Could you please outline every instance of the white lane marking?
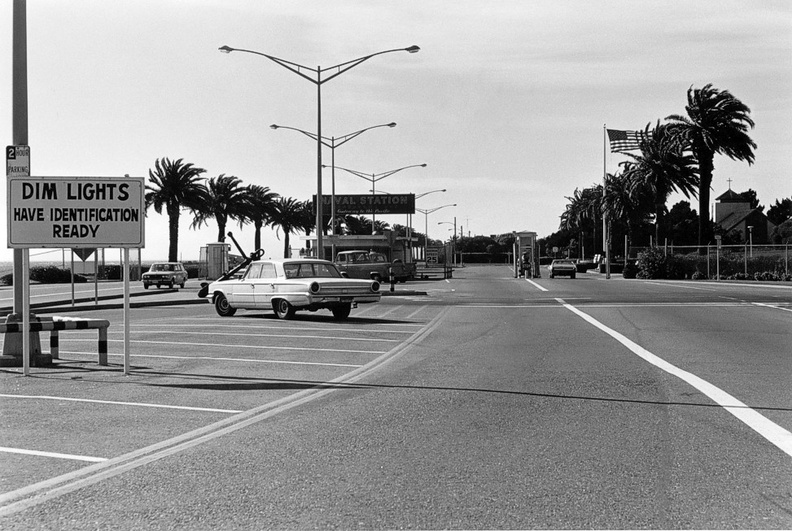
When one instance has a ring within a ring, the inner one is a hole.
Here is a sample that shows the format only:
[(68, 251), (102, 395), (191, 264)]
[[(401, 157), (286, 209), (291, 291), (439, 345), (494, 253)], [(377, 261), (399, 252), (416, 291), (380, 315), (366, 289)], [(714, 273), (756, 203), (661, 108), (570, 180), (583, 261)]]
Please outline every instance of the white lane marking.
[[(139, 358), (185, 359), (194, 360), (227, 361), (251, 363), (297, 365), (338, 367), (357, 368), (363, 366), (358, 364), (327, 363), (313, 362), (307, 362), (283, 360), (270, 360), (252, 359), (223, 357), (203, 356), (185, 356), (163, 355), (134, 354), (134, 357)], [(78, 352), (74, 351), (68, 352), (60, 351), (61, 354), (96, 356), (96, 352)], [(108, 357), (122, 357), (123, 354), (108, 353)], [(372, 351), (371, 354), (382, 354), (382, 352), (376, 352)]]
[(150, 403), (143, 403), (87, 399), (39, 395), (26, 395), (0, 394), (0, 397), (6, 398), (23, 399), (53, 400), (58, 401), (67, 401), (117, 405), (156, 408), (161, 408), (183, 410), (207, 412), (226, 413), (234, 414), (242, 412), (242, 410), (235, 410), (181, 406), (170, 405)]
[(541, 286), (532, 280), (530, 279), (526, 279), (527, 282), (531, 284), (535, 287), (544, 292), (546, 292), (549, 290), (548, 289)]
[[(221, 336), (263, 337), (272, 338), (320, 339), (324, 340), (326, 339), (350, 341), (369, 342), (397, 342), (400, 340), (394, 339), (364, 338), (335, 336), (302, 335), (284, 334), (259, 334), (243, 333), (211, 332), (199, 332), (195, 331), (183, 332), (169, 330), (168, 335), (180, 334), (194, 336), (200, 335)], [(139, 334), (139, 331), (134, 332)]]
[(5, 447), (0, 447), (0, 452), (39, 456), (45, 457), (65, 459), (84, 461), (91, 462), (96, 462), (96, 463), (108, 461), (108, 459), (106, 458), (68, 454), (21, 449)]
[(739, 400), (707, 381), (689, 372), (683, 370), (671, 364), (646, 350), (623, 335), (610, 328), (578, 309), (566, 303), (561, 299), (557, 299), (560, 304), (586, 321), (615, 339), (641, 358), (664, 371), (679, 378), (704, 394), (788, 455), (792, 457), (792, 433), (771, 421)]
[[(244, 348), (262, 350), (262, 349), (275, 350), (303, 351), (320, 352), (345, 353), (370, 354), (382, 354), (386, 351), (357, 350), (341, 349), (327, 349), (299, 347), (273, 346), (261, 345), (262, 346), (248, 345), (229, 345), (209, 343), (181, 342), (149, 341), (147, 340), (132, 340), (131, 343), (160, 344), (164, 344), (188, 346), (196, 346), (222, 348), (240, 349)], [(113, 342), (120, 342), (123, 340), (108, 340), (108, 343)]]
[[(385, 330), (378, 328), (348, 328), (340, 324), (332, 328), (320, 327), (270, 326), (257, 323), (255, 330), (259, 331), (264, 330), (287, 330), (291, 331), (302, 330), (316, 332), (360, 332), (383, 333), (394, 333), (413, 334), (415, 330)], [(143, 329), (164, 328), (169, 330), (173, 330), (173, 324), (161, 324), (161, 322), (148, 323), (144, 322), (135, 322), (131, 324), (133, 329), (141, 328)], [(188, 323), (180, 323), (178, 328), (200, 328), (205, 329), (208, 323), (192, 324), (197, 319), (189, 318), (175, 318), (170, 321), (185, 320), (191, 321)], [(417, 328), (424, 326), (424, 323), (378, 323), (377, 327), (390, 327), (397, 326)], [(223, 328), (228, 329), (238, 328), (246, 330), (250, 330), (250, 321), (244, 324), (234, 325), (229, 325), (226, 321), (213, 320), (211, 321), (223, 324)], [(209, 320), (207, 319), (200, 319), (203, 321)]]
[(756, 306), (770, 308), (783, 311), (792, 312), (792, 308), (783, 308), (769, 304), (763, 303), (750, 303)]

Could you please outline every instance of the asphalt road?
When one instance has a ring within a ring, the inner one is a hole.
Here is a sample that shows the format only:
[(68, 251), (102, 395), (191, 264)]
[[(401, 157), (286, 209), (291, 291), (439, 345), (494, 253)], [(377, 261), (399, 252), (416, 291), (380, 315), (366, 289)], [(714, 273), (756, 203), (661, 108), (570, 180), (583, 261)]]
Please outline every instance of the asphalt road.
[(328, 311), (299, 315), (294, 321), (279, 321), (269, 312), (240, 312), (233, 318), (219, 318), (209, 304), (188, 304), (189, 290), (145, 296), (158, 304), (131, 308), (132, 372), (121, 374), (123, 331), (120, 308), (74, 307), (81, 316), (110, 318), (110, 367), (96, 366), (96, 332), (61, 333), (61, 359), (54, 368), (34, 368), (28, 378), (15, 369), (0, 370), (2, 415), (0, 430), (0, 529), (98, 529), (517, 528), (792, 529), (792, 287), (788, 284), (632, 281), (590, 273), (571, 278), (514, 279), (506, 266), (457, 269), (453, 280), (402, 286), (378, 305), (360, 306), (345, 323), (333, 321)]

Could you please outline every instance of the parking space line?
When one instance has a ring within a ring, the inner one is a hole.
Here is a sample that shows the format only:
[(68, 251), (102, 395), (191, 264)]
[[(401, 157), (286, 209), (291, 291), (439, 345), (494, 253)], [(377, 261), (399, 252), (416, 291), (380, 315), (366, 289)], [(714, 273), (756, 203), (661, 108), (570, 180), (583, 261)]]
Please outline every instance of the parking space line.
[(532, 285), (537, 288), (541, 291), (546, 292), (548, 291), (548, 289), (543, 287), (537, 283), (530, 279), (526, 279), (526, 281)]
[(792, 308), (784, 308), (777, 306), (769, 304), (763, 303), (754, 302), (753, 305), (757, 306), (770, 308), (783, 311), (792, 312)]
[[(197, 346), (221, 348), (242, 349), (253, 349), (260, 350), (264, 349), (271, 350), (304, 351), (319, 352), (345, 353), (362, 354), (382, 354), (386, 351), (360, 350), (338, 349), (330, 349), (306, 347), (273, 346), (263, 345), (259, 346), (251, 345), (235, 345), (208, 343), (182, 342), (174, 342), (139, 340), (132, 340), (131, 343), (158, 344), (189, 346)], [(108, 343), (115, 342), (120, 344), (124, 340), (114, 340), (108, 340)]]
[(94, 462), (96, 463), (108, 461), (108, 459), (106, 458), (68, 454), (30, 450), (5, 447), (0, 447), (0, 452), (21, 454), (55, 458)]
[(185, 406), (180, 406), (150, 403), (143, 403), (86, 399), (68, 397), (64, 397), (37, 395), (28, 395), (0, 394), (0, 397), (18, 399), (32, 399), (79, 402), (105, 404), (129, 406), (172, 409), (183, 410), (207, 412), (235, 414), (243, 411), (241, 410), (234, 410)]
[[(358, 364), (327, 363), (323, 362), (307, 362), (284, 360), (270, 360), (204, 356), (186, 356), (164, 355), (138, 354), (131, 355), (136, 358), (186, 359), (195, 360), (247, 362), (245, 363), (279, 364), (316, 366), (343, 367), (348, 368), (357, 368), (363, 366)], [(75, 351), (67, 352), (61, 351), (61, 354), (96, 356), (94, 352), (79, 352)], [(123, 353), (108, 353), (108, 357), (123, 357)], [(382, 354), (382, 352), (376, 352), (372, 351), (371, 354)]]
[(658, 368), (680, 379), (701, 392), (789, 456), (792, 456), (792, 433), (780, 426), (728, 393), (698, 376), (694, 374), (679, 368), (645, 349), (623, 335), (608, 327), (579, 309), (565, 302), (559, 298), (558, 302), (567, 309), (610, 336), (641, 358)]
[[(282, 334), (257, 334), (245, 333), (209, 332), (198, 332), (194, 331), (186, 332), (175, 332), (171, 330), (166, 332), (171, 336), (181, 334), (192, 336), (200, 335), (221, 336), (263, 337), (272, 338), (307, 339), (320, 339), (325, 340), (327, 339), (349, 341), (368, 342), (397, 342), (400, 340), (394, 339), (367, 338), (334, 336), (302, 335)], [(161, 333), (153, 331), (149, 333)], [(141, 332), (137, 331), (134, 333), (138, 334)]]

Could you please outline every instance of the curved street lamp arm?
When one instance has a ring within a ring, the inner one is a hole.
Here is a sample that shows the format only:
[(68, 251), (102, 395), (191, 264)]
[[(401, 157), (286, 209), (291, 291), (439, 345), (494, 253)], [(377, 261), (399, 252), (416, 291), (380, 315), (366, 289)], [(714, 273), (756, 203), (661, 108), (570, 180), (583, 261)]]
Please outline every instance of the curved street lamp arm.
[(394, 121), (390, 123), (377, 125), (362, 129), (361, 130), (338, 137), (334, 138), (341, 141), (335, 142), (333, 147), (338, 147), (351, 140), (363, 133), (369, 130), (381, 127), (394, 127), (397, 125)]
[(430, 194), (432, 193), (441, 192), (445, 192), (448, 190), (444, 189), (436, 189), (438, 190), (434, 190), (425, 192), (418, 194), (415, 195), (416, 200), (417, 199)]
[[(320, 140), (315, 133), (310, 132), (300, 129), (288, 126), (283, 126), (275, 124), (270, 125), (270, 128), (275, 129), (286, 129), (296, 131), (301, 133), (315, 141), (319, 141), (325, 146), (331, 149), (338, 147), (367, 131), (373, 129), (380, 127), (396, 127), (395, 121), (390, 123), (373, 126), (339, 137), (328, 137), (322, 136)], [(342, 139), (340, 142), (337, 140)]]
[[(235, 48), (224, 45), (218, 49), (224, 53), (229, 53), (233, 51), (239, 51), (259, 55), (265, 57), (315, 84), (320, 85), (334, 78), (348, 70), (375, 56), (393, 52), (404, 51), (411, 53), (415, 53), (421, 49), (414, 45), (407, 48), (394, 49), (382, 51), (326, 68), (313, 68), (267, 54), (251, 50)], [(325, 79), (321, 79), (321, 74), (331, 70), (337, 71)], [(315, 74), (316, 78), (311, 77), (303, 73), (303, 69), (309, 71)]]
[(315, 84), (322, 84), (319, 80), (309, 76), (303, 73), (302, 70), (307, 70), (314, 73), (318, 76), (321, 71), (317, 68), (312, 68), (267, 54), (251, 50), (234, 48), (227, 46), (223, 46), (218, 49), (224, 53), (229, 53), (233, 51), (237, 51), (249, 53), (265, 57)]
[(324, 83), (334, 78), (352, 68), (373, 57), (384, 54), (394, 52), (406, 51), (409, 53), (417, 53), (420, 49), (418, 46), (415, 45), (405, 48), (394, 49), (377, 52), (357, 59), (355, 59), (329, 67), (318, 69), (317, 71), (321, 76), (321, 73), (332, 70), (337, 70), (335, 73), (326, 78), (319, 81), (319, 83)]

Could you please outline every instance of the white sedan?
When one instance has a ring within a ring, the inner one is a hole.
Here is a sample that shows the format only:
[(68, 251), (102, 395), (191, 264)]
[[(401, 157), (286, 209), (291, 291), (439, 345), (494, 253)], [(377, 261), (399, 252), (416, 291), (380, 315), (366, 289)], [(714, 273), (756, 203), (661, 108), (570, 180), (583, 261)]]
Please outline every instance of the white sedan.
[(332, 262), (316, 259), (284, 259), (280, 260), (257, 260), (250, 263), (241, 277), (215, 281), (209, 284), (205, 297), (213, 305), (220, 316), (233, 316), (238, 309), (271, 310), (281, 319), (291, 319), (298, 310), (314, 311), (328, 308), (336, 319), (345, 319), (349, 316), (351, 309), (359, 304), (379, 302), (381, 297), (379, 282), (371, 280), (350, 279), (343, 276)]

